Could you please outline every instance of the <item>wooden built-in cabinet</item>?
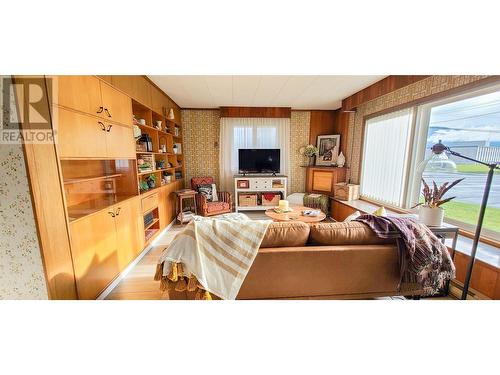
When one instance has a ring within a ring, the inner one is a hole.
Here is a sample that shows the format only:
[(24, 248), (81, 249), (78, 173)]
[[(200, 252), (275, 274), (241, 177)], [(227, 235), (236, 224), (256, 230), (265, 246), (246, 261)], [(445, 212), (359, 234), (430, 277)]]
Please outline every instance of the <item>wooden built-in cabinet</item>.
[(57, 121), (56, 125), (58, 138), (59, 157), (64, 158), (135, 158), (135, 145), (132, 127), (120, 124), (116, 124), (96, 117), (62, 108), (55, 108), (53, 113), (57, 113)]
[(115, 217), (117, 245), (120, 270), (123, 270), (143, 249), (145, 242), (144, 237), (143, 218), (141, 214), (139, 198), (133, 198), (115, 206), (117, 209), (117, 213)]
[(144, 243), (138, 197), (136, 197), (112, 206), (76, 221), (70, 224), (71, 243), (78, 294), (80, 299), (94, 299), (135, 257), (142, 248)]
[(152, 107), (151, 102), (151, 85), (144, 77), (140, 76), (111, 76), (111, 83), (116, 87), (124, 92), (143, 105), (150, 108)]
[[(184, 171), (183, 154), (174, 152), (174, 144), (178, 144), (178, 150), (182, 149), (182, 134), (179, 107), (144, 76), (50, 76), (48, 108), (51, 112), (52, 122), (56, 135), (57, 170), (53, 174), (59, 177), (57, 183), (64, 192), (64, 205), (74, 273), (73, 294), (75, 289), (79, 299), (94, 299), (106, 289), (112, 282), (175, 217), (175, 191), (184, 187)], [(134, 126), (138, 126), (142, 133), (150, 135), (154, 145), (152, 152), (138, 151), (138, 145), (134, 136)], [(144, 153), (153, 157), (153, 171), (138, 171), (138, 161)], [(139, 182), (147, 179), (152, 173), (158, 178), (155, 188), (139, 190)], [(174, 119), (167, 118), (170, 108), (174, 110)], [(138, 120), (144, 118), (147, 124), (141, 124)], [(161, 120), (161, 128), (154, 127)]]
[(124, 94), (105, 83), (101, 82), (100, 86), (102, 98), (102, 105), (104, 108), (104, 118), (109, 121), (117, 122), (122, 124), (131, 125), (132, 113), (132, 105), (130, 97)]
[(98, 115), (104, 112), (99, 110), (102, 106), (101, 92), (100, 89), (101, 81), (97, 78), (93, 76), (57, 76), (52, 78), (52, 89), (54, 92), (53, 98), (55, 103), (61, 106), (90, 114)]
[(307, 167), (306, 188), (307, 193), (314, 193), (325, 194), (333, 197), (334, 192), (333, 188), (335, 183), (345, 182), (346, 178), (346, 168), (332, 167), (321, 167)]
[(131, 98), (94, 76), (58, 76), (53, 78), (52, 89), (55, 94), (53, 97), (55, 103), (61, 107), (72, 109), (77, 111), (96, 116), (107, 121), (131, 125), (132, 113)]

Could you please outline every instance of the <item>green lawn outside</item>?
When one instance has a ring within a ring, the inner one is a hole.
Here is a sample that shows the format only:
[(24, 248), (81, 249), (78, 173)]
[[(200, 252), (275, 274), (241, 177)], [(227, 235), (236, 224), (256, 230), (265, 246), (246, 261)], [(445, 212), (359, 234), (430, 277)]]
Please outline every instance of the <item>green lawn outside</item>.
[[(479, 213), (479, 204), (475, 204), (459, 202), (453, 200), (441, 206), (445, 209), (445, 217), (447, 217), (467, 223), (476, 225)], [(487, 207), (484, 220), (483, 227), (500, 233), (500, 208), (492, 207)]]
[[(475, 173), (484, 174), (488, 173), (489, 169), (489, 168), (483, 165), (479, 164), (457, 164), (457, 172), (464, 173)], [(500, 173), (500, 170), (495, 170), (495, 173)]]

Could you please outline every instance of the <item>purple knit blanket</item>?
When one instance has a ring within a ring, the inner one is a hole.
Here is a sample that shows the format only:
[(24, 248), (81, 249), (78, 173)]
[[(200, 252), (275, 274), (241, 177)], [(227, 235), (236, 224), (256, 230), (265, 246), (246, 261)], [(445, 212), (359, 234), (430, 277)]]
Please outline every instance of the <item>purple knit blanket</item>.
[(364, 223), (369, 226), (379, 238), (394, 238), (397, 243), (399, 251), (400, 273), (400, 280), (399, 289), (404, 283), (409, 285), (417, 283), (423, 289), (424, 295), (431, 295), (436, 293), (439, 289), (443, 287), (445, 282), (455, 277), (455, 267), (448, 252), (447, 248), (433, 232), (426, 226), (409, 217), (383, 217), (371, 215), (363, 215), (354, 220)]

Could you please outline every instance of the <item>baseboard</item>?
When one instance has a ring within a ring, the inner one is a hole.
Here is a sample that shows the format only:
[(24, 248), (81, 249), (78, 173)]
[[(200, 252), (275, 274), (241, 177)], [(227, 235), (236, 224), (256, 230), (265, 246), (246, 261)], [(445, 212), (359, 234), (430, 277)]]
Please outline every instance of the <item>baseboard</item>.
[[(450, 282), (449, 293), (452, 296), (460, 300), (462, 295), (463, 289), (463, 283), (460, 282), (456, 280), (452, 280), (454, 281)], [(469, 288), (467, 298), (467, 300), (492, 300), (489, 297), (471, 288)]]
[[(116, 287), (139, 262), (154, 246), (154, 239), (151, 244), (150, 244), (130, 263), (96, 298), (98, 300), (104, 300)], [(174, 219), (171, 223), (166, 226), (156, 237), (155, 239), (158, 238), (172, 227), (175, 223), (176, 219)]]

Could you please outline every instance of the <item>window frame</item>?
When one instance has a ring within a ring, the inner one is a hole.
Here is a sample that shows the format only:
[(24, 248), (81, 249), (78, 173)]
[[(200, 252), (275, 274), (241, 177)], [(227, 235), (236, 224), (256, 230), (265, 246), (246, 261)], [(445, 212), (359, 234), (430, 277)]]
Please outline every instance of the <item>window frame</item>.
[[(410, 208), (418, 201), (420, 194), (420, 179), (415, 178), (419, 162), (424, 161), (428, 134), (431, 110), (434, 107), (454, 102), (473, 97), (483, 95), (500, 90), (500, 84), (498, 78), (480, 85), (472, 83), (465, 88), (454, 89), (441, 93), (434, 94), (420, 99), (370, 114), (363, 117), (362, 128), (361, 143), (360, 148), (361, 152), (359, 164), (358, 179), (361, 186), (362, 178), (363, 161), (365, 157), (365, 141), (367, 121), (374, 118), (390, 113), (397, 112), (406, 109), (412, 109), (413, 113), (412, 122), (410, 130), (409, 158), (405, 161), (406, 165), (405, 181), (403, 184), (403, 202), (401, 206), (397, 206), (389, 205), (385, 202), (360, 195), (361, 199), (378, 204), (382, 204), (391, 209), (402, 212), (416, 212)], [(458, 226), (465, 235), (471, 236), (474, 231), (476, 226), (445, 217), (445, 222)], [(483, 228), (481, 237), (495, 242), (500, 241), (500, 235), (496, 232)]]
[[(405, 210), (405, 203), (407, 199), (407, 191), (410, 175), (411, 160), (413, 157), (413, 144), (412, 139), (414, 138), (415, 130), (415, 122), (416, 110), (415, 106), (407, 106), (405, 107), (400, 107), (394, 110), (385, 111), (364, 117), (363, 122), (363, 127), (361, 145), (361, 151), (360, 166), (358, 174), (358, 180), (360, 184), (360, 196), (365, 200), (374, 202), (392, 208), (399, 210)], [(403, 207), (391, 205), (385, 201), (366, 197), (362, 195), (361, 188), (363, 176), (364, 160), (366, 149), (367, 124), (370, 120), (389, 114), (402, 111), (409, 110), (410, 112), (411, 121), (410, 119), (409, 137), (406, 143), (407, 155), (405, 155), (404, 168), (402, 182), (402, 190), (400, 202), (401, 202)]]

